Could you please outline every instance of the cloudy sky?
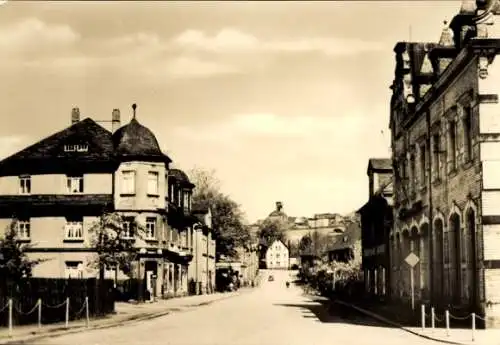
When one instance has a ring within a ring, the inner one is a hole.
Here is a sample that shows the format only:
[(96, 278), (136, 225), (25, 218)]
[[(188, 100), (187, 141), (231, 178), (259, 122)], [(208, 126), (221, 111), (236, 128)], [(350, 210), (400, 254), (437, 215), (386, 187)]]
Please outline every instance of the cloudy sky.
[(388, 128), (389, 100), (394, 64), (393, 48), (396, 42), (410, 39), (421, 41), (438, 41), (445, 19), (450, 20), (460, 7), (460, 1), (416, 1), (276, 2), (119, 2), (9, 1), (0, 6), (0, 115), (0, 158), (69, 125), (71, 108), (78, 106), (83, 117), (109, 121), (113, 107), (121, 109), (122, 123), (130, 121), (132, 103), (138, 103), (138, 120), (155, 132), (160, 143), (178, 167), (187, 170), (195, 166), (215, 170), (224, 190), (240, 203), (251, 221), (267, 216), (277, 200), (282, 201), (288, 215), (307, 216), (323, 212), (348, 213), (361, 206), (367, 199), (367, 162), (370, 157), (388, 157), (390, 153), (390, 136)]

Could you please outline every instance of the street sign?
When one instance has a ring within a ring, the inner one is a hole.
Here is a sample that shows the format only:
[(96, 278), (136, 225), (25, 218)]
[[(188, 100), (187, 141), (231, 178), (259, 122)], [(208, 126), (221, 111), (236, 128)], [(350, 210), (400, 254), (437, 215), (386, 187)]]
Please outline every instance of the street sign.
[(419, 257), (412, 252), (405, 258), (405, 262), (412, 268), (418, 264), (420, 260)]
[(420, 261), (419, 257), (412, 252), (405, 258), (405, 262), (410, 266), (410, 276), (411, 296), (411, 306), (413, 311), (415, 306), (415, 302), (414, 279), (414, 266), (416, 266), (419, 262)]

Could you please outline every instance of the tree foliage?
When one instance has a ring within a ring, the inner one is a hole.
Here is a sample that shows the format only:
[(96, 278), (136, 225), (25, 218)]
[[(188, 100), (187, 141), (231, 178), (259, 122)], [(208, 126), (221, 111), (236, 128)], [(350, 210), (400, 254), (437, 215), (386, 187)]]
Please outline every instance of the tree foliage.
[(299, 253), (307, 255), (312, 255), (317, 257), (321, 257), (326, 254), (326, 253), (330, 239), (327, 235), (320, 232), (316, 230), (316, 231), (307, 234), (302, 237), (299, 243)]
[(216, 254), (218, 259), (222, 256), (237, 258), (237, 247), (247, 247), (250, 243), (250, 235), (249, 228), (243, 223), (244, 215), (239, 205), (227, 195), (220, 192), (220, 181), (216, 178), (214, 170), (209, 171), (198, 168), (194, 168), (189, 173), (190, 180), (196, 186), (193, 192), (192, 204), (194, 209), (210, 209), (212, 214), (212, 227), (217, 240), (216, 249)]
[(96, 259), (90, 262), (91, 267), (99, 269), (100, 278), (104, 279), (104, 273), (106, 268), (117, 267), (126, 274), (131, 274), (131, 263), (136, 260), (137, 254), (134, 244), (135, 243), (134, 238), (138, 238), (145, 238), (145, 229), (135, 218), (131, 225), (131, 231), (133, 238), (127, 238), (125, 231), (123, 217), (117, 213), (104, 212), (89, 230), (91, 238), (90, 245), (97, 250), (97, 255)]
[(285, 223), (277, 219), (266, 218), (260, 225), (259, 228), (259, 238), (262, 245), (268, 248), (274, 241), (279, 240), (285, 243), (285, 245), (287, 241), (286, 236), (286, 230), (287, 228)]
[(33, 244), (23, 243), (18, 237), (18, 230), (17, 232), (18, 225), (17, 221), (12, 221), (10, 225), (8, 226), (4, 235), (0, 240), (0, 275), (10, 282), (17, 282), (22, 278), (31, 277), (33, 267), (49, 259), (30, 259), (27, 254), (27, 250), (33, 247)]

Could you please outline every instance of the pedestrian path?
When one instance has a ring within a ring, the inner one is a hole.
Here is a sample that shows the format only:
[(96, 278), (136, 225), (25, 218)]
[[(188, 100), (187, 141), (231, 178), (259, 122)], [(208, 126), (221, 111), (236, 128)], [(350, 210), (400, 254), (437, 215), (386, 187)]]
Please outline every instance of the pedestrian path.
[(71, 321), (66, 329), (65, 323), (60, 323), (43, 325), (39, 329), (38, 325), (14, 326), (10, 335), (7, 327), (0, 329), (0, 344), (19, 343), (17, 342), (32, 340), (46, 336), (53, 336), (84, 331), (90, 329), (94, 329), (114, 327), (162, 316), (174, 312), (182, 311), (207, 304), (224, 299), (236, 296), (250, 289), (245, 288), (235, 292), (221, 293), (217, 293), (206, 295), (188, 296), (179, 298), (165, 299), (161, 299), (151, 303), (137, 303), (115, 302), (115, 313), (102, 318), (90, 319), (88, 323), (85, 319), (81, 320)]
[(372, 317), (382, 322), (402, 329), (419, 336), (444, 343), (450, 344), (463, 345), (500, 345), (500, 329), (485, 329), (472, 331), (472, 327), (468, 329), (462, 328), (452, 328), (448, 330), (445, 328), (432, 328), (427, 325), (424, 328), (420, 327), (407, 327), (400, 324), (397, 321), (391, 320), (379, 314), (374, 310), (367, 310), (369, 309), (359, 307), (353, 304), (337, 300), (334, 301), (337, 303), (348, 306), (364, 314)]

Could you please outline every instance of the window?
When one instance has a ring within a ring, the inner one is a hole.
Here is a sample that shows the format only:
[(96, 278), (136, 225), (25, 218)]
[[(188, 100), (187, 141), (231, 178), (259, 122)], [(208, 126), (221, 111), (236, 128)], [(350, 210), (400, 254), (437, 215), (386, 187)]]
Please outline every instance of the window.
[(67, 278), (71, 278), (82, 279), (83, 277), (83, 262), (79, 261), (66, 261), (65, 264), (65, 275)]
[(184, 197), (183, 206), (184, 210), (189, 211), (190, 207), (190, 196), (188, 191), (185, 191), (184, 193)]
[(159, 176), (158, 172), (148, 172), (148, 177), (147, 194), (150, 195), (159, 195)]
[(415, 158), (415, 154), (413, 152), (410, 157), (410, 172), (412, 181), (412, 185), (411, 186), (412, 190), (416, 190), (415, 189), (417, 182), (417, 175)]
[(156, 218), (150, 217), (152, 218), (147, 217), (149, 218), (146, 218), (146, 238), (150, 239), (154, 239), (155, 238), (156, 222)]
[(465, 157), (464, 156), (465, 163), (473, 158), (472, 143), (472, 112), (471, 107), (467, 107), (464, 111), (463, 125), (464, 129), (464, 147)]
[(125, 217), (124, 216), (122, 226), (123, 224), (123, 232), (122, 237), (125, 239), (130, 239), (134, 238), (135, 233), (134, 232), (134, 223), (135, 221), (133, 217)]
[(78, 145), (64, 145), (64, 151), (67, 152), (88, 152), (88, 145), (80, 144), (76, 144)]
[(427, 167), (426, 166), (427, 162), (426, 159), (426, 146), (427, 145), (423, 144), (420, 147), (420, 185), (422, 188), (426, 186)]
[(177, 190), (176, 203), (176, 205), (180, 207), (182, 206), (182, 191), (179, 187)]
[(74, 240), (79, 240), (83, 239), (83, 218), (76, 218), (70, 219), (68, 218), (66, 223), (65, 230), (65, 239)]
[(131, 195), (135, 194), (135, 171), (122, 171), (122, 188), (121, 193), (123, 194), (127, 194)]
[(30, 194), (31, 192), (31, 177), (29, 176), (21, 176), (19, 179), (20, 184), (19, 187), (20, 188), (19, 190), (20, 194)]
[(280, 266), (280, 261), (277, 261), (276, 264), (278, 266)]
[(169, 193), (168, 198), (171, 203), (175, 202), (174, 201), (173, 199), (175, 194), (174, 193), (174, 186), (172, 183), (169, 187)]
[(17, 235), (19, 239), (24, 240), (29, 240), (30, 238), (30, 220), (28, 219), (24, 219), (22, 220), (18, 220), (17, 223)]
[(386, 295), (386, 271), (384, 267), (382, 269), (381, 286), (382, 291), (382, 295)]
[(449, 144), (449, 150), (448, 161), (450, 165), (450, 171), (452, 171), (456, 169), (456, 125), (454, 121), (450, 121), (449, 126), (448, 132)]
[(434, 177), (435, 181), (440, 179), (440, 141), (439, 134), (434, 134), (433, 136), (432, 143), (433, 147), (432, 151), (433, 159), (433, 167)]
[(68, 176), (67, 178), (67, 182), (68, 192), (72, 194), (79, 193), (83, 193), (84, 183), (82, 174), (78, 176)]

